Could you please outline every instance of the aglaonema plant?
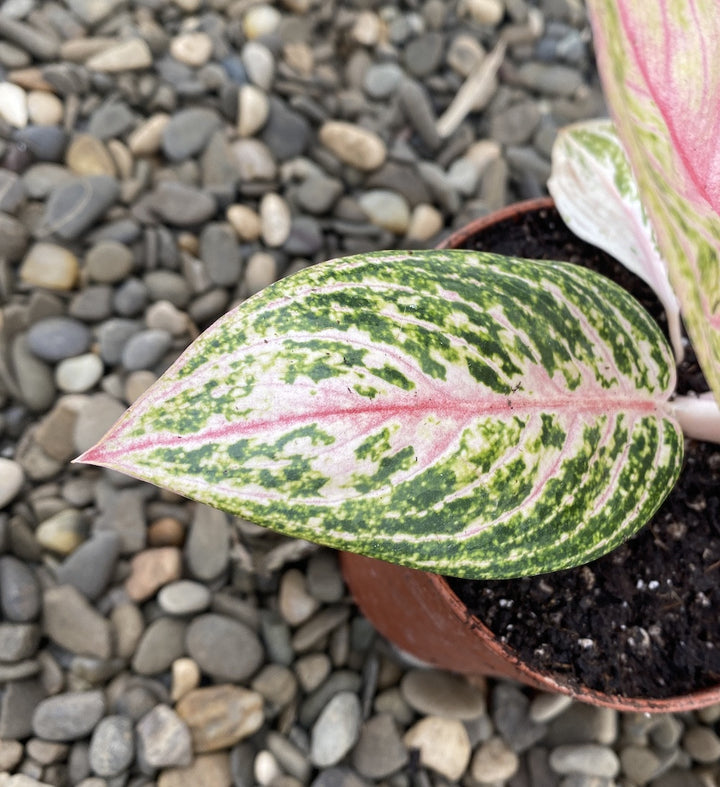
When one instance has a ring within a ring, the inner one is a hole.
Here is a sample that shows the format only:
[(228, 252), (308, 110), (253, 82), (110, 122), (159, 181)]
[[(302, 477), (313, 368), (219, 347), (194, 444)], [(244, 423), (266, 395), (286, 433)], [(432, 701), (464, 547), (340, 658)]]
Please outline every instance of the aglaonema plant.
[[(323, 263), (280, 281), (237, 307), (204, 333), (81, 461), (119, 470), (293, 536), (427, 570), (466, 577), (510, 577), (550, 571), (584, 563), (614, 548), (649, 520), (676, 481), (682, 461), (683, 435), (671, 402), (675, 381), (675, 358), (657, 325), (628, 293), (597, 274), (566, 263), (536, 262), (472, 252), (380, 252)], [(692, 259), (671, 278), (683, 309), (696, 309), (688, 326), (702, 338), (701, 362), (715, 364), (714, 328), (696, 328), (705, 318), (714, 320), (718, 288), (707, 249), (714, 245), (706, 225), (694, 230), (695, 202), (676, 198), (676, 172), (664, 167), (662, 188), (671, 191), (673, 230), (657, 236), (665, 260), (665, 234)], [(623, 74), (625, 54), (606, 31), (627, 20), (604, 2), (592, 2), (602, 64)], [(646, 154), (651, 169), (663, 152), (640, 143), (629, 159)], [(676, 127), (665, 131), (671, 153), (678, 146)], [(637, 111), (619, 100), (616, 113)], [(655, 226), (658, 211), (647, 209)]]

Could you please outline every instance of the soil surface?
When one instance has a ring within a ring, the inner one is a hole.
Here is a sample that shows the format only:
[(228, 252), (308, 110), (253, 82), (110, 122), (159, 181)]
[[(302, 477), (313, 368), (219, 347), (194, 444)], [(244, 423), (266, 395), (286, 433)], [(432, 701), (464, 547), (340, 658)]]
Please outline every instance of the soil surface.
[[(720, 487), (720, 448), (713, 444), (687, 440), (685, 464), (677, 485), (648, 525), (615, 551), (589, 564), (577, 568), (529, 578), (494, 581), (471, 581), (447, 578), (453, 590), (486, 625), (533, 666), (558, 672), (564, 680), (611, 694), (660, 698), (682, 695), (720, 682), (720, 526), (718, 491)], [(636, 296), (664, 328), (664, 315), (650, 288), (606, 254), (572, 236), (554, 210), (543, 210), (520, 222), (512, 221), (484, 236), (474, 248), (532, 258), (567, 260), (593, 268), (623, 285)], [(708, 390), (691, 350), (678, 371), (680, 392)]]

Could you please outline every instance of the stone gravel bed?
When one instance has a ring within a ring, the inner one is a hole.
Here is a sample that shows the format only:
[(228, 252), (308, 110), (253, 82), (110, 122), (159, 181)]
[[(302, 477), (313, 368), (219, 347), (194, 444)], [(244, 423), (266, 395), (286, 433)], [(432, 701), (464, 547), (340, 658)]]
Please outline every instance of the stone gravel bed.
[(111, 472), (71, 465), (214, 318), (280, 277), (330, 257), (377, 249), (430, 247), (453, 228), (514, 200), (543, 195), (556, 128), (605, 111), (593, 64), (589, 24), (580, 0), (277, 0), (4, 0), (0, 15), (0, 785), (266, 787), (429, 787), (450, 784), (526, 787), (713, 787), (720, 777), (719, 707), (675, 716), (644, 716), (594, 708), (499, 681), (471, 680), (409, 664), (378, 636), (352, 605), (332, 552), (294, 541)]

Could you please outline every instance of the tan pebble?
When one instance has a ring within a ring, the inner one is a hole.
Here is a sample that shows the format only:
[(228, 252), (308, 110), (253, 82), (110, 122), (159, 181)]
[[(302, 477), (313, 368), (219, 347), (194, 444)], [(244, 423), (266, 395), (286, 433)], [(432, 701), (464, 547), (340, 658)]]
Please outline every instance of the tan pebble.
[(426, 241), (435, 236), (444, 227), (444, 222), (442, 214), (433, 206), (426, 203), (422, 203), (415, 206), (412, 212), (407, 232), (407, 238), (413, 240), (422, 241)]
[(501, 737), (495, 736), (480, 745), (474, 755), (471, 766), (471, 776), (475, 782), (484, 783), (482, 782), (504, 783), (515, 775), (519, 766), (519, 756), (510, 749)]
[(379, 16), (375, 13), (371, 11), (362, 11), (358, 15), (351, 30), (351, 37), (358, 43), (364, 46), (373, 47), (380, 41), (383, 24)]
[(247, 295), (253, 295), (273, 283), (277, 277), (277, 262), (275, 258), (272, 254), (265, 252), (257, 252), (252, 254), (247, 263), (244, 276), (244, 282), (247, 289)]
[(479, 178), (490, 165), (501, 157), (501, 148), (499, 144), (493, 140), (480, 140), (471, 145), (463, 156), (474, 164), (478, 173)]
[(251, 137), (265, 125), (269, 112), (269, 103), (266, 93), (260, 88), (251, 84), (244, 84), (238, 90), (238, 107), (237, 128), (238, 134), (242, 137)]
[(135, 163), (132, 154), (126, 145), (121, 141), (117, 139), (110, 139), (107, 143), (107, 149), (115, 165), (117, 174), (122, 179), (128, 179), (132, 177), (134, 167)]
[(243, 30), (247, 38), (251, 40), (274, 32), (278, 26), (282, 18), (281, 14), (277, 9), (270, 5), (266, 4), (261, 4), (249, 8), (244, 17), (243, 22)]
[(62, 555), (67, 555), (74, 551), (87, 538), (87, 527), (79, 510), (69, 508), (59, 512), (42, 522), (35, 531), (35, 537), (38, 543), (45, 548)]
[(471, 744), (465, 727), (460, 720), (435, 716), (426, 716), (410, 728), (404, 736), (403, 740), (408, 749), (419, 749), (420, 764), (432, 769), (451, 781), (459, 781), (469, 764), (471, 753)]
[(500, 0), (464, 0), (463, 5), (466, 12), (473, 20), (487, 26), (495, 26), (502, 20), (505, 12), (504, 5)]
[(193, 740), (193, 748), (196, 753), (203, 753), (228, 748), (257, 731), (264, 722), (263, 699), (259, 693), (228, 684), (195, 689), (187, 693), (176, 705), (176, 712), (189, 726)]
[(358, 199), (358, 203), (370, 221), (375, 225), (401, 235), (406, 233), (410, 219), (410, 210), (407, 201), (402, 195), (383, 189), (375, 189), (362, 193)]
[(208, 34), (200, 31), (195, 32), (184, 33), (172, 39), (170, 43), (170, 53), (177, 60), (189, 66), (198, 67), (205, 65), (210, 59), (213, 49), (213, 44), (212, 40)]
[(195, 757), (191, 765), (185, 767), (167, 768), (159, 772), (157, 782), (157, 787), (199, 787), (230, 787), (234, 782), (231, 774), (230, 759), (227, 752), (219, 752), (215, 754), (206, 754)]
[(201, 676), (200, 668), (193, 659), (187, 657), (183, 657), (173, 661), (171, 669), (172, 680), (171, 687), (171, 698), (175, 703), (190, 691), (197, 688), (200, 684)]
[(146, 311), (145, 316), (145, 321), (148, 328), (164, 330), (169, 332), (174, 336), (179, 336), (188, 332), (189, 327), (189, 319), (187, 314), (165, 299), (154, 302)]
[(129, 404), (133, 403), (157, 380), (157, 376), (152, 372), (148, 370), (139, 370), (131, 373), (125, 381), (124, 392), (124, 399)]
[(66, 164), (71, 171), (80, 176), (103, 175), (116, 176), (115, 164), (108, 150), (102, 141), (89, 134), (81, 133), (74, 136), (66, 152)]
[(288, 10), (294, 13), (300, 14), (304, 14), (308, 12), (313, 4), (316, 0), (281, 0), (281, 5)]
[(89, 58), (86, 63), (87, 69), (110, 73), (117, 73), (130, 70), (135, 70), (147, 68), (152, 65), (153, 60), (152, 53), (147, 43), (142, 38), (132, 38), (113, 45)]
[(177, 241), (179, 249), (188, 253), (194, 256), (197, 256), (199, 252), (199, 240), (197, 234), (185, 231), (179, 233), (177, 237)]
[(261, 221), (259, 216), (254, 210), (244, 205), (236, 204), (228, 207), (226, 213), (226, 217), (235, 232), (241, 240), (248, 241), (253, 241), (258, 239), (261, 234)]
[(8, 81), (17, 85), (27, 91), (36, 90), (47, 92), (52, 92), (53, 86), (44, 79), (41, 68), (35, 67), (28, 67), (30, 68), (16, 69), (9, 72), (8, 77)]
[(108, 37), (81, 37), (62, 42), (60, 49), (60, 59), (76, 63), (83, 63), (93, 56), (106, 51), (117, 43), (116, 39)]
[(33, 245), (25, 257), (20, 268), (20, 278), (24, 283), (56, 290), (71, 290), (76, 282), (79, 268), (77, 258), (71, 251), (54, 244), (41, 242)]
[(319, 607), (319, 602), (308, 593), (304, 574), (297, 569), (290, 569), (282, 575), (279, 589), (278, 604), (280, 613), (285, 621), (292, 626), (296, 626), (306, 621)]
[(25, 91), (17, 85), (9, 82), (0, 82), (0, 117), (16, 128), (22, 128), (26, 126), (28, 122), (28, 115), (27, 96)]
[(153, 155), (159, 152), (162, 146), (162, 139), (163, 133), (170, 119), (170, 115), (163, 113), (156, 113), (147, 119), (131, 132), (127, 140), (130, 151), (136, 156), (142, 156)]
[(478, 67), (484, 58), (486, 53), (479, 41), (473, 35), (461, 33), (452, 41), (447, 54), (447, 63), (454, 71), (464, 77), (468, 77), (473, 70)]
[(110, 621), (112, 626), (117, 656), (124, 659), (128, 659), (132, 657), (141, 638), (145, 628), (142, 612), (134, 603), (124, 602), (115, 607), (110, 614)]
[(28, 114), (31, 122), (38, 125), (57, 125), (61, 123), (64, 115), (64, 106), (61, 100), (53, 94), (42, 90), (33, 90), (28, 95)]
[(268, 247), (279, 247), (287, 240), (291, 227), (291, 215), (289, 205), (282, 197), (274, 193), (268, 193), (263, 196), (260, 205), (260, 215), (262, 231), (262, 239)]
[(386, 157), (386, 145), (379, 136), (373, 132), (356, 125), (343, 121), (328, 121), (321, 127), (319, 135), (321, 142), (342, 161), (364, 171), (370, 171), (376, 169), (382, 165)]
[(303, 42), (290, 42), (283, 47), (283, 58), (287, 64), (295, 71), (303, 76), (310, 77), (313, 71), (315, 62), (313, 50), (309, 46)]
[(153, 547), (172, 546), (182, 547), (185, 539), (185, 527), (181, 522), (173, 517), (161, 517), (151, 523), (148, 529), (147, 537), (149, 545)]
[(180, 550), (175, 547), (161, 547), (142, 551), (136, 554), (131, 561), (131, 573), (125, 583), (125, 589), (129, 597), (134, 601), (143, 601), (153, 596), (158, 589), (164, 585), (180, 578), (182, 570), (182, 559)]

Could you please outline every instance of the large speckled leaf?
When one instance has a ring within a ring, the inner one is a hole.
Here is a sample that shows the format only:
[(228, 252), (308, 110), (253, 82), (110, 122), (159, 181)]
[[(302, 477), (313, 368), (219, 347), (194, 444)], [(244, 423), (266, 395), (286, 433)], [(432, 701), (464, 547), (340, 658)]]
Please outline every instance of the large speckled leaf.
[(653, 321), (632, 298), (608, 280), (566, 263), (541, 263), (470, 252), (379, 252), (321, 264), (276, 283), (212, 325), (82, 460), (119, 470), (291, 535), (417, 567), (460, 576), (516, 576), (576, 565), (609, 551), (648, 520), (674, 483), (681, 462), (682, 438), (665, 405), (675, 381), (672, 354)]
[(666, 265), (659, 251), (652, 226), (640, 199), (638, 187), (625, 152), (610, 120), (598, 119), (573, 124), (562, 129), (555, 140), (552, 152), (552, 173), (548, 183), (548, 188), (565, 223), (577, 236), (606, 251), (652, 287), (665, 309), (671, 342), (679, 363), (684, 354), (678, 301), (669, 282)]
[(691, 341), (715, 397), (720, 400), (720, 6), (716, 0), (588, 0), (598, 61), (605, 93), (617, 130), (634, 171), (643, 203), (650, 217)]

